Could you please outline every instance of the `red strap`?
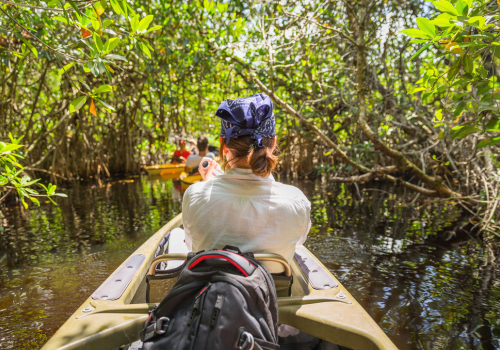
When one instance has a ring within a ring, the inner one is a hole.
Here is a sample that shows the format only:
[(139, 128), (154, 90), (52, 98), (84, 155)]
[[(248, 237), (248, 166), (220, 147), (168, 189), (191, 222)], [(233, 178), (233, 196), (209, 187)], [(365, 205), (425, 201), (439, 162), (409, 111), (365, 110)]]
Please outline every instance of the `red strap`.
[[(204, 255), (195, 260), (189, 267), (190, 270), (200, 263), (202, 261), (207, 259), (216, 258), (220, 258), (225, 260), (229, 262), (241, 271), (245, 277), (246, 277), (250, 276), (248, 274), (243, 268), (230, 258), (223, 255), (216, 254), (213, 254), (209, 255)], [(237, 254), (230, 252), (226, 252), (229, 253), (234, 254), (245, 259), (251, 265), (255, 268), (256, 267), (252, 264), (245, 258)]]

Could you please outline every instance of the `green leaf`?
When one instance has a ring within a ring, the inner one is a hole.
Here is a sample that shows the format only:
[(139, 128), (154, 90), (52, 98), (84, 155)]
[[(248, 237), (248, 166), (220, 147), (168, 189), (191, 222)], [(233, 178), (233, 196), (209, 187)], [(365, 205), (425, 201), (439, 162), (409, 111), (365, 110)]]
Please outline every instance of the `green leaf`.
[(162, 28), (162, 26), (161, 25), (158, 25), (154, 26), (147, 30), (147, 34), (148, 33), (152, 31), (156, 31)]
[(23, 185), (23, 190), (30, 195), (38, 195), (38, 192), (28, 187), (24, 187), (27, 185)]
[(494, 54), (495, 57), (500, 59), (500, 47), (495, 47), (491, 50), (493, 50)]
[(477, 113), (479, 109), (479, 103), (475, 101), (471, 101), (470, 106), (474, 113)]
[(465, 47), (470, 47), (474, 49), (480, 48), (488, 46), (486, 43), (470, 42), (464, 42), (462, 43), (458, 43), (458, 47), (464, 48)]
[(144, 31), (148, 28), (154, 17), (153, 15), (148, 15), (141, 20), (138, 25), (137, 31), (140, 32)]
[(98, 31), (101, 26), (100, 22), (97, 19), (91, 18), (92, 26), (94, 29), (94, 31)]
[(20, 37), (21, 39), (26, 45), (30, 50), (35, 57), (38, 58), (38, 54), (37, 50), (29, 41), (25, 39), (21, 36)]
[(424, 87), (419, 87), (412, 90), (412, 91), (408, 93), (409, 95), (414, 94), (421, 91), (425, 91), (427, 89)]
[(488, 75), (488, 71), (484, 68), (484, 65), (480, 65), (478, 69), (477, 70), (479, 73), (482, 79), (486, 79)]
[(439, 0), (441, 1), (437, 1), (433, 2), (433, 4), (436, 8), (442, 12), (448, 13), (455, 16), (459, 15), (459, 14), (453, 5), (449, 2), (445, 0)]
[(80, 82), (90, 93), (91, 90), (89, 86), (83, 81), (80, 81)]
[(460, 69), (460, 67), (452, 67), (449, 71), (447, 75), (447, 80), (451, 82), (459, 71)]
[(13, 151), (14, 150), (18, 149), (24, 146), (24, 145), (11, 144), (7, 144), (6, 146), (1, 149), (0, 150), (0, 154), (2, 154)]
[(417, 44), (426, 43), (430, 40), (422, 39), (413, 39), (408, 43), (413, 44)]
[(493, 146), (499, 143), (500, 143), (500, 137), (497, 137), (493, 138), (491, 143), (490, 146)]
[(128, 18), (128, 15), (127, 10), (128, 12), (127, 5), (127, 1), (125, 0), (117, 0), (117, 2), (120, 6), (124, 15), (125, 18)]
[(72, 62), (66, 65), (58, 71), (58, 74), (61, 75), (68, 71), (70, 68), (76, 64), (76, 62)]
[(410, 37), (427, 39), (428, 37), (430, 40), (430, 36), (425, 32), (419, 29), (405, 29), (400, 31), (398, 31)]
[(146, 45), (149, 49), (150, 51), (154, 51), (150, 44), (149, 44), (147, 40), (143, 40), (144, 45)]
[(489, 131), (487, 132), (494, 131), (492, 132), (500, 131), (500, 121), (498, 118), (494, 117), (486, 124), (485, 129), (485, 131)]
[(139, 24), (139, 17), (137, 16), (135, 16), (130, 18), (130, 22), (131, 28), (133, 32), (136, 32)]
[(97, 64), (97, 66), (99, 74), (102, 74), (106, 72), (106, 69), (103, 62), (101, 61), (100, 60)]
[(151, 59), (151, 53), (149, 49), (145, 44), (141, 42), (140, 45), (142, 51)]
[(109, 85), (102, 85), (94, 91), (94, 94), (102, 93), (112, 91), (112, 87)]
[(69, 112), (71, 113), (76, 111), (80, 109), (86, 102), (86, 96), (80, 96), (72, 101), (69, 108)]
[(80, 10), (73, 1), (68, 1), (71, 6), (78, 15), (81, 16), (81, 14)]
[(468, 102), (469, 101), (464, 101), (460, 103), (454, 111), (453, 115), (454, 115), (455, 118), (459, 117), (462, 112), (467, 108)]
[(466, 1), (462, 0), (461, 0), (456, 3), (456, 8), (459, 14), (460, 14), (463, 16), (467, 16), (469, 8), (469, 7)]
[(452, 98), (453, 101), (457, 101), (464, 97), (469, 95), (468, 91), (463, 93), (459, 93), (455, 94)]
[(120, 6), (116, 0), (110, 0), (110, 3), (113, 9), (117, 15), (121, 15), (124, 14)]
[(99, 52), (101, 52), (103, 48), (103, 45), (102, 40), (100, 36), (94, 33), (93, 36), (94, 41)]
[(441, 121), (443, 117), (442, 113), (442, 109), (438, 109), (440, 110), (437, 110), (436, 115), (436, 119), (439, 121)]
[(61, 22), (67, 25), (71, 24), (70, 23), (70, 22), (67, 18), (60, 16), (55, 16), (51, 17), (51, 19)]
[(469, 126), (465, 126), (453, 134), (452, 139), (460, 139), (464, 138), (469, 135), (476, 132), (480, 131), (481, 130), (474, 125), (467, 125)]
[(56, 196), (63, 197), (67, 198), (68, 196), (66, 194), (60, 193), (54, 193), (51, 195)]
[[(453, 16), (448, 14), (449, 13), (443, 13), (439, 15), (434, 19), (432, 21), (431, 19), (430, 23), (444, 28), (447, 27), (451, 27), (457, 25), (451, 21), (457, 21), (457, 16)], [(442, 37), (444, 37), (448, 34), (444, 33), (443, 33)]]
[[(30, 186), (36, 183), (42, 179), (36, 179), (34, 180), (33, 180), (24, 184), (24, 186)], [(30, 192), (33, 194), (37, 194), (39, 193), (33, 190), (35, 192)]]
[(100, 73), (99, 72), (98, 63), (93, 61), (88, 63), (90, 66), (89, 65), (90, 70), (95, 77), (99, 76)]
[(434, 24), (430, 23), (430, 20), (424, 17), (418, 17), (416, 21), (419, 28), (421, 30), (427, 34), (433, 37), (436, 36), (436, 30)]
[(96, 100), (107, 108), (111, 109), (111, 110), (115, 111), (115, 108), (107, 103), (101, 100), (96, 98)]
[(52, 195), (55, 191), (57, 187), (56, 185), (53, 185), (49, 183), (47, 195)]
[(410, 59), (409, 62), (410, 62), (415, 58), (417, 57), (431, 45), (433, 43), (429, 43), (423, 47), (416, 52)]
[(127, 4), (127, 7), (130, 14), (130, 16), (135, 16), (136, 14), (132, 6), (126, 2), (126, 0), (124, 0), (124, 2), (122, 3)]
[(472, 17), (467, 20), (467, 23), (472, 26), (481, 29), (483, 29), (486, 19), (485, 17), (481, 16), (474, 16), (476, 17)]
[(103, 53), (108, 53), (110, 52), (121, 42), (119, 38), (110, 38), (104, 45), (103, 49)]
[(104, 57), (107, 58), (118, 60), (121, 60), (127, 62), (129, 61), (124, 57), (119, 55), (111, 54), (109, 54)]
[(474, 68), (474, 64), (472, 58), (468, 55), (464, 55), (463, 58), (463, 67), (465, 72), (468, 73), (472, 73)]
[(478, 148), (482, 148), (490, 144), (491, 143), (491, 139), (487, 138), (487, 139), (482, 140), (478, 143), (476, 147)]

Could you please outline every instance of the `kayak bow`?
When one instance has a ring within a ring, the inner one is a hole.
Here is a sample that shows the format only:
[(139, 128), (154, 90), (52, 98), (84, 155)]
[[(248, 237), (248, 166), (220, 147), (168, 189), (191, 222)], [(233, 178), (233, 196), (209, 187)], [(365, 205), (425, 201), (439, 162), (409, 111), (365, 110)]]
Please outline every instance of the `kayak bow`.
[(187, 176), (187, 174), (184, 174), (184, 177), (182, 174), (180, 177), (182, 189), (182, 194), (186, 191), (188, 187), (195, 183), (202, 181), (202, 177), (200, 174), (190, 175), (192, 176)]
[[(41, 350), (70, 349), (84, 349), (101, 350), (118, 349), (139, 339), (139, 334), (148, 316), (148, 311), (155, 307), (155, 303), (146, 303), (146, 275), (156, 268), (156, 262), (163, 261), (185, 259), (187, 254), (160, 254), (165, 248), (167, 234), (172, 230), (182, 225), (182, 214), (179, 214), (141, 246), (85, 301), (44, 346)], [(307, 248), (299, 246), (291, 265), (286, 268), (284, 274), (290, 274), (294, 277), (290, 296), (278, 297), (279, 315), (280, 323), (289, 325), (316, 337), (351, 349), (398, 350), (395, 346), (375, 322), (340, 283)], [(256, 258), (262, 261), (285, 261), (275, 254), (256, 254)]]
[(172, 177), (179, 177), (185, 170), (185, 165), (183, 164), (162, 164), (164, 165), (159, 165), (147, 166), (143, 168), (148, 172), (149, 175), (155, 176), (160, 175), (162, 176), (171, 178)]

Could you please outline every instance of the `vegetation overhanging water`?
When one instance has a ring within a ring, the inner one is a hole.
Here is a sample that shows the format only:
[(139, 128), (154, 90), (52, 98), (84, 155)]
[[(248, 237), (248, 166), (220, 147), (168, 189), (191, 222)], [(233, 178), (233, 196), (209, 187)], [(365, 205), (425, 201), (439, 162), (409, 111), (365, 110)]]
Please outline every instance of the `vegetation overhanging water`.
[[(361, 188), (317, 182), (298, 181), (292, 183), (301, 188), (311, 201), (313, 226), (306, 244), (341, 281), (383, 329), (400, 349), (492, 349), (500, 347), (500, 282), (497, 265), (487, 264), (484, 258), (487, 254), (482, 244), (471, 239), (461, 227), (467, 220), (458, 206), (426, 203), (417, 200), (414, 194), (394, 193), (394, 189), (381, 186)], [(47, 204), (27, 212), (18, 206), (6, 203), (0, 236), (0, 349), (38, 349), (119, 264), (154, 232), (181, 211), (181, 194), (175, 182), (136, 177), (105, 183), (81, 183), (66, 191), (69, 198), (60, 198), (58, 207)]]

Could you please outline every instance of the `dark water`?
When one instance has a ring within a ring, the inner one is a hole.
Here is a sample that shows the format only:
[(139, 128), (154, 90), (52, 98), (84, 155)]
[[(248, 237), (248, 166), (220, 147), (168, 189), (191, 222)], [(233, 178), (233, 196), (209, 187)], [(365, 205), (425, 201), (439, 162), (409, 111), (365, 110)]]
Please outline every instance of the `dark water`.
[[(453, 203), (431, 204), (414, 200), (416, 195), (400, 193), (396, 198), (392, 188), (359, 189), (316, 182), (294, 183), (304, 191), (313, 204), (313, 227), (306, 244), (334, 273), (379, 324), (400, 349), (500, 349), (500, 282), (498, 265), (486, 262), (487, 250), (460, 228), (467, 221), (460, 207)], [(3, 215), (0, 233), (0, 349), (38, 349), (119, 264), (152, 234), (181, 211), (181, 195), (172, 181), (149, 181), (144, 177), (107, 183), (81, 184), (63, 191), (70, 197), (59, 199), (59, 208), (48, 204), (28, 212), (16, 206), (1, 207)]]

